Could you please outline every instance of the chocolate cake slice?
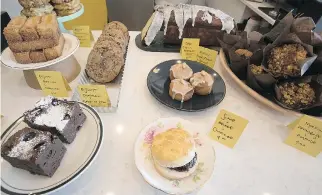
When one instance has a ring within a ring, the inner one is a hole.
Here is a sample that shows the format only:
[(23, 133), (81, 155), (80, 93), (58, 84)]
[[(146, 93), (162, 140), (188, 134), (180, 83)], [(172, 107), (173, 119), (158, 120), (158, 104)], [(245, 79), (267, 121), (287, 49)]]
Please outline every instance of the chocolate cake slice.
[(24, 121), (31, 127), (40, 130), (44, 131), (48, 131), (57, 136), (65, 143), (72, 143), (76, 136), (77, 131), (81, 128), (86, 119), (86, 115), (85, 115), (77, 102), (73, 102), (65, 100), (60, 100), (50, 96), (46, 97), (37, 102), (34, 109), (26, 111), (24, 114)]
[(40, 131), (26, 127), (12, 135), (1, 147), (1, 156), (7, 161), (14, 167), (26, 170), (33, 174), (37, 174), (51, 177), (55, 172), (59, 166), (61, 161), (65, 154), (66, 149), (62, 142), (58, 138), (57, 136), (53, 136), (51, 133), (47, 132)]

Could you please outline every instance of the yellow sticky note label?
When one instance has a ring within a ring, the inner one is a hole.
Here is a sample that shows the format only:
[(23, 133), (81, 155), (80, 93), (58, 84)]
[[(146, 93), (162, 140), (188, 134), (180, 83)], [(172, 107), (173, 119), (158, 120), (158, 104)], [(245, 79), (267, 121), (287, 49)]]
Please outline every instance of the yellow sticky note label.
[(104, 85), (79, 85), (77, 89), (81, 99), (84, 103), (88, 104), (94, 107), (110, 107), (111, 105), (110, 100), (108, 94)]
[(287, 126), (288, 128), (293, 130), (299, 122), (304, 116), (303, 116), (299, 118), (294, 121)]
[(225, 110), (221, 110), (209, 134), (210, 137), (215, 140), (231, 148), (235, 147), (234, 146), (237, 142), (243, 131), (246, 127), (249, 121), (235, 114)]
[(182, 58), (188, 60), (196, 61), (197, 59), (197, 53), (199, 49), (199, 45), (200, 39), (188, 38), (183, 38), (183, 40), (181, 46), (180, 53)]
[(300, 118), (300, 119), (293, 129), (290, 134), (285, 141), (285, 143), (293, 147), (310, 155), (315, 157), (321, 152), (322, 148), (322, 121), (319, 119), (317, 119), (306, 115)]
[(92, 37), (91, 33), (90, 28), (89, 26), (74, 26), (73, 28), (73, 32), (75, 36), (79, 39), (80, 43), (80, 46), (83, 47), (91, 47), (91, 35)]
[(68, 97), (68, 88), (70, 88), (67, 82), (63, 81), (66, 79), (62, 76), (61, 72), (55, 71), (35, 71), (35, 74), (43, 92), (44, 92), (45, 95), (50, 95), (56, 97)]
[(214, 68), (215, 63), (218, 52), (214, 50), (199, 46), (199, 49), (197, 55), (197, 62), (198, 62), (205, 65), (209, 66), (210, 68)]
[(142, 41), (145, 37), (150, 26), (151, 25), (155, 15), (155, 12), (154, 12), (149, 19), (144, 27), (141, 32), (141, 39)]

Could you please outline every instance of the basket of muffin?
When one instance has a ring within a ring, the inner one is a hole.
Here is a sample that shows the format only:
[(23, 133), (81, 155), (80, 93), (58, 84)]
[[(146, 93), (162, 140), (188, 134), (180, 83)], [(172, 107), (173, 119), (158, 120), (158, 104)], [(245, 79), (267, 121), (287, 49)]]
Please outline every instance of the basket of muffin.
[(184, 62), (182, 63), (178, 63), (174, 65), (170, 68), (170, 72), (169, 76), (171, 80), (171, 82), (169, 88), (169, 95), (174, 99), (182, 102), (190, 100), (193, 96), (194, 94), (201, 95), (208, 95), (211, 93), (214, 82), (214, 78), (210, 74), (203, 70), (200, 72), (193, 73), (193, 70)]
[(218, 41), (220, 42), (230, 67), (232, 71), (240, 80), (244, 80), (247, 85), (266, 98), (285, 108), (295, 111), (315, 116), (322, 116), (322, 98), (321, 94), (322, 86), (321, 82), (322, 68), (322, 34), (314, 32), (315, 24), (311, 18), (306, 17), (294, 18), (292, 14), (289, 14), (271, 29), (271, 31), (254, 40), (251, 35), (245, 36), (240, 36), (225, 34), (223, 40)]

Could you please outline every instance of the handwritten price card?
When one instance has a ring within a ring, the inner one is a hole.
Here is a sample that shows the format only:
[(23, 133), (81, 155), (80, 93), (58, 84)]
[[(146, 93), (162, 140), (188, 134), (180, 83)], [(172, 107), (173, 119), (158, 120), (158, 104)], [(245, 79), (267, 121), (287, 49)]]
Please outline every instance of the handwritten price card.
[(197, 59), (197, 53), (199, 49), (199, 44), (200, 40), (198, 39), (187, 38), (183, 38), (183, 39), (180, 52), (182, 58), (188, 60), (196, 61)]
[(197, 55), (197, 59), (196, 59), (198, 63), (204, 64), (210, 67), (210, 68), (214, 68), (215, 63), (217, 55), (218, 54), (217, 51), (203, 47), (199, 46), (199, 49)]
[(105, 87), (104, 85), (79, 85), (78, 87), (78, 91), (80, 95), (81, 100), (85, 103), (90, 105), (94, 107), (110, 107), (111, 105), (110, 100)]
[(91, 35), (92, 37), (91, 33), (90, 28), (89, 26), (74, 26), (73, 28), (73, 32), (76, 37), (80, 40), (80, 46), (83, 47), (91, 47)]
[(285, 141), (285, 143), (302, 151), (314, 157), (315, 157), (321, 152), (322, 148), (322, 122), (320, 119), (316, 119), (305, 115), (290, 125), (288, 126), (290, 127), (294, 127), (292, 131)]
[(232, 113), (225, 110), (221, 110), (215, 122), (209, 135), (211, 138), (231, 148), (235, 147), (234, 146), (237, 142), (243, 131), (246, 127), (249, 121), (237, 115)]
[(44, 92), (45, 95), (50, 95), (56, 97), (68, 97), (68, 91), (71, 90), (70, 87), (65, 79), (62, 75), (61, 72), (55, 71), (35, 71), (35, 74), (43, 92)]

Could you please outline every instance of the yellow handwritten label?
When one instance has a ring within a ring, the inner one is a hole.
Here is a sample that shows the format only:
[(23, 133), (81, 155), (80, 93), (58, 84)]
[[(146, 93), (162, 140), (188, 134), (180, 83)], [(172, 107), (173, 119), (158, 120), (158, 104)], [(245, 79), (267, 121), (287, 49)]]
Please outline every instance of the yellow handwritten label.
[(318, 119), (304, 115), (306, 116), (301, 117), (285, 141), (285, 143), (293, 147), (310, 155), (315, 157), (321, 152), (322, 148), (322, 121)]
[(209, 136), (213, 139), (231, 148), (235, 147), (234, 146), (237, 142), (243, 131), (246, 127), (249, 121), (237, 115), (232, 113), (225, 110), (221, 110), (210, 132)]
[(79, 39), (80, 43), (80, 46), (83, 47), (91, 47), (91, 35), (92, 37), (91, 33), (90, 28), (89, 26), (74, 26), (73, 28), (73, 32), (75, 36)]
[(197, 62), (198, 62), (205, 65), (209, 66), (210, 68), (214, 68), (215, 63), (217, 55), (218, 54), (217, 51), (213, 50), (203, 47), (199, 46), (199, 49), (197, 55)]
[(303, 116), (299, 118), (294, 121), (287, 126), (288, 128), (293, 130), (299, 122), (304, 116)]
[(182, 58), (188, 60), (196, 61), (197, 59), (197, 54), (199, 49), (199, 45), (200, 39), (187, 38), (183, 38), (183, 39), (180, 52)]
[(78, 88), (77, 88), (80, 95), (81, 100), (85, 103), (90, 105), (94, 107), (110, 107), (111, 105), (110, 100), (105, 87), (104, 85), (79, 85)]
[(154, 12), (149, 19), (144, 27), (141, 32), (141, 39), (142, 41), (145, 37), (149, 28), (150, 28), (150, 24), (151, 25), (155, 15), (155, 12)]
[(63, 81), (66, 79), (62, 76), (61, 72), (55, 71), (35, 71), (35, 74), (43, 92), (44, 92), (45, 95), (51, 95), (55, 97), (68, 97), (68, 87), (70, 90), (70, 88), (67, 82)]

